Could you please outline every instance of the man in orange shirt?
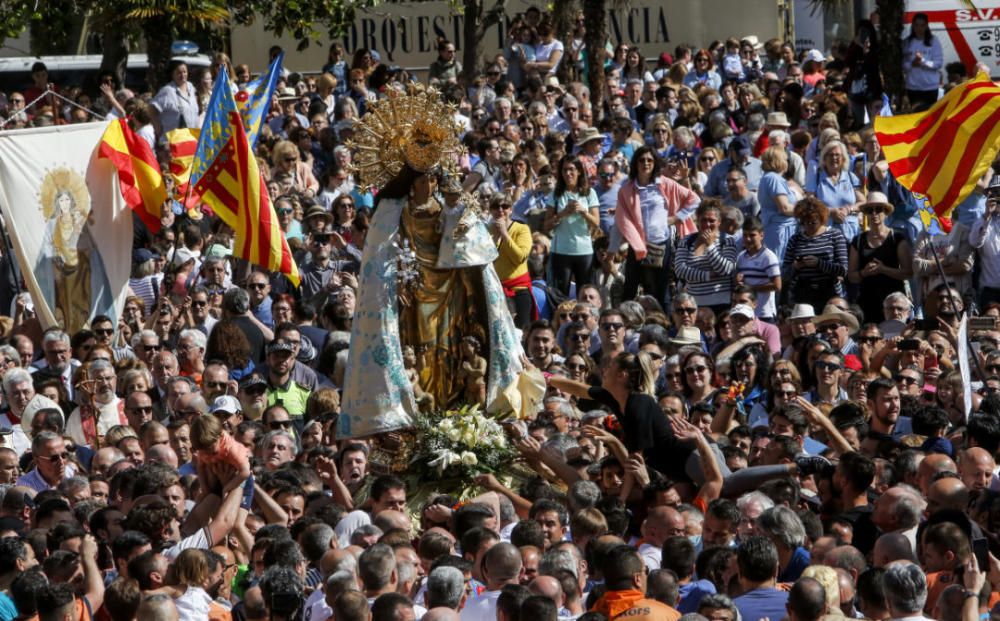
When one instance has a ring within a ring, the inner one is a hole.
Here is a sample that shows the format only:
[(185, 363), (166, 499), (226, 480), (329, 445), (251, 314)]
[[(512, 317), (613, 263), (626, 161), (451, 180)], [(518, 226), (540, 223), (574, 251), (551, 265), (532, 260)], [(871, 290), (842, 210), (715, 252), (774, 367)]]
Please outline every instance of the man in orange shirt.
[(645, 596), (647, 579), (647, 570), (637, 550), (627, 545), (618, 545), (608, 553), (602, 568), (607, 591), (595, 604), (592, 610), (603, 614), (611, 621), (618, 619), (627, 619), (631, 621), (677, 621), (681, 615), (676, 609)]

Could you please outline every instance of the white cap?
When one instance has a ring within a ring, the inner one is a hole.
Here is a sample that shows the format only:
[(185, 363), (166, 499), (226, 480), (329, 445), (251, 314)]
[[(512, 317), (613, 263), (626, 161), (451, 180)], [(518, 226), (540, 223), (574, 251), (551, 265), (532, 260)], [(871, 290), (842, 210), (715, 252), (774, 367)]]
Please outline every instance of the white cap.
[(242, 412), (242, 407), (239, 401), (235, 397), (228, 395), (223, 395), (216, 398), (213, 402), (210, 408), (210, 413), (214, 413), (220, 411), (232, 414)]
[(749, 305), (743, 304), (738, 304), (733, 306), (730, 312), (730, 317), (736, 315), (740, 315), (745, 317), (748, 319), (754, 319), (755, 315), (754, 311)]
[(796, 304), (793, 308), (791, 313), (788, 319), (810, 319), (815, 317), (815, 311), (813, 306), (809, 304)]
[(803, 61), (826, 62), (826, 58), (822, 52), (817, 49), (810, 49), (805, 55)]

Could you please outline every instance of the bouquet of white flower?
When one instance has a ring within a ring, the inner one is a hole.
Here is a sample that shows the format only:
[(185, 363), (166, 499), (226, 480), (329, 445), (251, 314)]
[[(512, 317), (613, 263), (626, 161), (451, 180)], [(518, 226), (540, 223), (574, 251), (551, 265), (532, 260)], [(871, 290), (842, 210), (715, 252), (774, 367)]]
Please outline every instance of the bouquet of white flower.
[(497, 473), (504, 464), (510, 464), (515, 456), (515, 452), (508, 442), (504, 428), (492, 418), (480, 411), (479, 406), (475, 405), (419, 416), (416, 422), (418, 447), (414, 452), (410, 464), (423, 476), (436, 479), (458, 477), (467, 477), (486, 472)]

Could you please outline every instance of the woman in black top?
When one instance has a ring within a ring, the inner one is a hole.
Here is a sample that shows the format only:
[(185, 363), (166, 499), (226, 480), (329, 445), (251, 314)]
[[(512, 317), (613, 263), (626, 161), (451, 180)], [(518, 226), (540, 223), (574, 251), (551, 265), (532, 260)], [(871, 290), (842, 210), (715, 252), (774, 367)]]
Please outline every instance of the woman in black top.
[(589, 398), (605, 406), (615, 415), (622, 427), (625, 446), (630, 453), (641, 452), (647, 465), (674, 480), (686, 480), (685, 466), (691, 447), (682, 446), (674, 436), (667, 417), (661, 410), (653, 394), (655, 378), (651, 357), (644, 352), (633, 354), (624, 352), (617, 355), (602, 373), (602, 386), (596, 387), (562, 377), (554, 376), (549, 379), (549, 384), (557, 389), (581, 398)]

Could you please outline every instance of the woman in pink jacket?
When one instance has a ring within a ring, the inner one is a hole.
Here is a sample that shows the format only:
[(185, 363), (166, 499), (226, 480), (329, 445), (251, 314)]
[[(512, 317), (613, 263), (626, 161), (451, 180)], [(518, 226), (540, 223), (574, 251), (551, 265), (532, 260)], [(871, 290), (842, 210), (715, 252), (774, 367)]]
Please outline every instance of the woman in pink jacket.
[(631, 161), (629, 180), (624, 183), (619, 191), (614, 223), (629, 248), (626, 260), (624, 299), (634, 299), (641, 283), (644, 292), (653, 295), (660, 303), (665, 304), (668, 290), (672, 243), (676, 232), (683, 236), (695, 231), (692, 215), (700, 202), (699, 196), (692, 190), (666, 177), (657, 174), (662, 167), (662, 161), (651, 147), (643, 146), (636, 150)]

